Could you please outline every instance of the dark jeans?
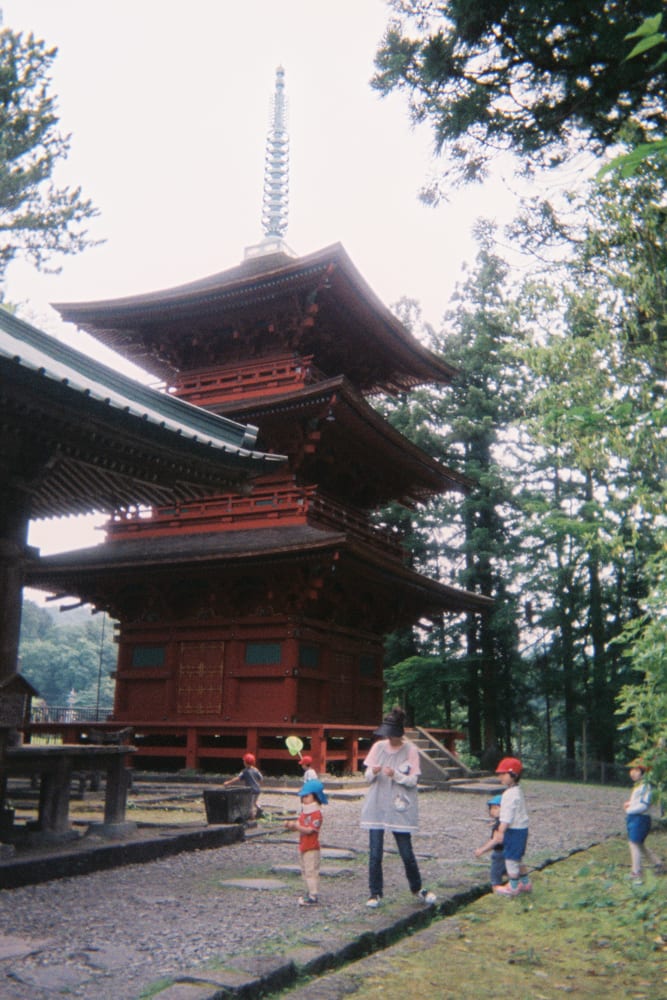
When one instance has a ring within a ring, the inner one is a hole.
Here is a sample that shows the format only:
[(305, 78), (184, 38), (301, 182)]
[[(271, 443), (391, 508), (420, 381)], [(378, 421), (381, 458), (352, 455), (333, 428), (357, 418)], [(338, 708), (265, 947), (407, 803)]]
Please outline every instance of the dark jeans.
[[(383, 869), (382, 865), (383, 853), (384, 829), (370, 829), (369, 834), (369, 884), (370, 896), (383, 897)], [(409, 886), (413, 893), (419, 892), (422, 887), (422, 880), (416, 859), (413, 851), (410, 833), (393, 833), (399, 854), (403, 863)]]
[(493, 886), (500, 885), (503, 881), (503, 877), (506, 873), (505, 859), (503, 850), (492, 849), (491, 853), (490, 870), (490, 881)]

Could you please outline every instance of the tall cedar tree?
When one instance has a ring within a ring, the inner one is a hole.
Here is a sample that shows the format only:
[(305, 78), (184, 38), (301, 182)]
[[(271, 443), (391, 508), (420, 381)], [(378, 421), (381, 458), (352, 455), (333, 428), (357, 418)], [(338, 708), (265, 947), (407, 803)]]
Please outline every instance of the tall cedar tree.
[(657, 168), (647, 166), (631, 181), (589, 192), (585, 202), (588, 218), (576, 255), (550, 288), (538, 282), (521, 300), (523, 320), (543, 330), (526, 359), (533, 373), (531, 398), (527, 403), (528, 427), (538, 451), (520, 471), (526, 515), (523, 549), (534, 554), (528, 584), (534, 598), (535, 628), (545, 629), (554, 659), (562, 668), (567, 757), (572, 760), (577, 730), (585, 721), (593, 756), (611, 762), (618, 753), (614, 699), (628, 678), (629, 661), (622, 659), (618, 637), (628, 619), (636, 615), (646, 590), (644, 564), (656, 547), (654, 517), (662, 509), (665, 466), (664, 426), (665, 406), (664, 272), (667, 265), (667, 226), (663, 209), (665, 180)]
[[(388, 678), (393, 689), (408, 691), (414, 705), (426, 705), (429, 699), (414, 691), (414, 683), (429, 683), (432, 708), (439, 704), (450, 719), (453, 686), (463, 692), (470, 748), (476, 755), (497, 744), (509, 746), (514, 715), (512, 675), (517, 662), (517, 629), (515, 604), (503, 580), (511, 559), (511, 514), (506, 505), (510, 491), (499, 463), (503, 434), (517, 413), (511, 343), (511, 328), (503, 298), (504, 265), (490, 251), (491, 235), (480, 228), (481, 247), (476, 268), (458, 294), (458, 306), (446, 319), (450, 333), (434, 337), (433, 347), (460, 369), (458, 376), (445, 391), (422, 389), (388, 413), (392, 423), (436, 457), (469, 476), (474, 485), (468, 497), (440, 498), (410, 517), (413, 561), (421, 570), (453, 582), (446, 568), (463, 555), (457, 583), (496, 600), (494, 614), (447, 622), (422, 639), (417, 653), (403, 649), (405, 662)], [(443, 683), (432, 683), (439, 662)]]
[(516, 607), (505, 580), (512, 563), (513, 516), (510, 505), (509, 470), (502, 467), (502, 455), (508, 429), (517, 415), (517, 386), (511, 311), (505, 300), (506, 265), (492, 253), (493, 230), (480, 225), (477, 232), (480, 246), (474, 270), (454, 297), (454, 310), (444, 318), (448, 330), (438, 342), (442, 353), (460, 372), (438, 407), (437, 419), (450, 430), (445, 443), (450, 456), (458, 456), (459, 468), (476, 484), (460, 506), (464, 530), (465, 569), (461, 575), (462, 586), (495, 599), (493, 614), (469, 617), (465, 629), (469, 739), (471, 751), (477, 754), (501, 745), (509, 750), (512, 742), (512, 726), (518, 708), (514, 703), (514, 675), (518, 662), (518, 633)]
[(667, 117), (667, 63), (646, 71), (656, 61), (651, 52), (629, 61), (627, 36), (660, 6), (640, 0), (619, 0), (613, 3), (582, 3), (578, 0), (449, 0), (436, 4), (429, 0), (389, 0), (396, 17), (390, 23), (377, 53), (373, 86), (385, 95), (397, 89), (407, 92), (412, 120), (427, 123), (434, 134), (436, 150), (456, 162), (458, 178), (466, 182), (484, 175), (489, 160), (501, 150), (521, 155), (524, 168), (556, 165), (584, 145), (597, 154), (619, 140), (629, 127), (636, 139), (663, 139)]
[(55, 48), (47, 49), (43, 41), (5, 29), (0, 32), (0, 285), (4, 280), (8, 265), (18, 256), (23, 256), (43, 270), (55, 254), (74, 254), (93, 244), (83, 226), (84, 221), (98, 214), (91, 202), (82, 198), (80, 189), (57, 188), (51, 180), (56, 165), (68, 155), (70, 137), (59, 134), (54, 98), (49, 93), (49, 73), (57, 52)]

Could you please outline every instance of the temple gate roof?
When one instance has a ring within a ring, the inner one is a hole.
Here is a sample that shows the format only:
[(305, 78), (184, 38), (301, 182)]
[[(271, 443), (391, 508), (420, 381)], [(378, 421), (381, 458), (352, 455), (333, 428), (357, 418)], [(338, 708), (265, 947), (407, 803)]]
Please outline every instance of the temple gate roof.
[(31, 518), (110, 510), (143, 504), (162, 503), (244, 486), (249, 477), (281, 467), (284, 457), (255, 451), (257, 430), (151, 389), (77, 351), (0, 308), (0, 464), (5, 484), (20, 485), (30, 499), (27, 508)]

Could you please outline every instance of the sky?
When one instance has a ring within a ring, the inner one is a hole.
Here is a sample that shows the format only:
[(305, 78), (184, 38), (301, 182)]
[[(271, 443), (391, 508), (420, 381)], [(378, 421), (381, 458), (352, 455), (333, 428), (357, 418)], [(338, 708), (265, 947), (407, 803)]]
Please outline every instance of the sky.
[[(425, 320), (438, 327), (464, 266), (475, 258), (472, 228), (480, 214), (501, 223), (510, 218), (514, 204), (509, 184), (498, 173), (486, 187), (452, 193), (451, 200), (435, 208), (423, 206), (417, 194), (434, 169), (430, 132), (411, 128), (404, 96), (381, 98), (370, 86), (374, 55), (392, 12), (383, 0), (191, 0), (186, 5), (169, 0), (0, 0), (4, 26), (33, 35), (59, 50), (51, 74), (62, 132), (71, 134), (70, 154), (54, 175), (58, 184), (81, 188), (101, 213), (90, 225), (91, 235), (105, 242), (77, 256), (60, 258), (61, 273), (44, 275), (22, 262), (10, 266), (6, 294), (28, 321), (105, 361), (134, 372), (69, 324), (62, 324), (50, 303), (103, 299), (157, 290), (200, 278), (239, 264), (246, 246), (259, 242), (265, 145), (277, 66), (285, 67), (290, 143), (290, 198), (287, 243), (300, 256), (340, 241), (375, 293), (390, 307), (405, 295), (420, 301)], [(102, 541), (102, 533), (70, 518), (65, 525), (53, 521), (33, 523), (29, 541), (46, 553)]]

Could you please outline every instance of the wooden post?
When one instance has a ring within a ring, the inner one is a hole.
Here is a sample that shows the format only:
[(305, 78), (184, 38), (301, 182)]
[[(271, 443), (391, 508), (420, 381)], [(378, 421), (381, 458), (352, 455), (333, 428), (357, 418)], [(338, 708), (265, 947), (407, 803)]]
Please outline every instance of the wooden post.
[(12, 676), (17, 670), (19, 638), (22, 606), (22, 593), (29, 521), (27, 497), (9, 483), (4, 483), (0, 492), (0, 681)]
[(186, 755), (185, 764), (186, 768), (194, 770), (197, 769), (199, 762), (198, 758), (199, 738), (199, 733), (197, 727), (188, 727), (186, 731)]

